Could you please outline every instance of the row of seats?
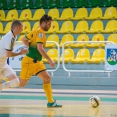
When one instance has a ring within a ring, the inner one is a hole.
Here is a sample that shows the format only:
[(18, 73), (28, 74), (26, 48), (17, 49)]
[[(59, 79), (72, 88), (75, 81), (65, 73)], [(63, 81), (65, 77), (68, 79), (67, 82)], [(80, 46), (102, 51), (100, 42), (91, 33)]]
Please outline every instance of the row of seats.
[(112, 6), (117, 6), (117, 1), (115, 0), (35, 0), (35, 2), (32, 0), (22, 0), (22, 2), (19, 0), (9, 0), (9, 3), (8, 1), (7, 3), (8, 0), (0, 0), (0, 9), (24, 9), (28, 8), (32, 9), (43, 8), (56, 8), (54, 7), (60, 8), (64, 8), (71, 7), (75, 8), (82, 7), (94, 7), (99, 6), (103, 7), (107, 6), (105, 7)]
[[(91, 11), (90, 15), (88, 17), (88, 12), (86, 8), (79, 8), (76, 12), (76, 14), (73, 13), (73, 9), (69, 8), (64, 9), (62, 12), (61, 16), (58, 14), (60, 14), (58, 9), (54, 8), (56, 9), (50, 9), (48, 13), (48, 15), (52, 16), (53, 20), (79, 20), (84, 19), (88, 20), (101, 19), (108, 19), (117, 18), (117, 11), (115, 7), (111, 7), (107, 8), (104, 14), (104, 17), (102, 14), (102, 9), (100, 8), (93, 8)], [(5, 21), (11, 21), (15, 19), (18, 19), (19, 17), (19, 20), (29, 20), (31, 21), (40, 20), (41, 17), (43, 17), (41, 16), (45, 14), (45, 10), (43, 9), (37, 9), (32, 17), (32, 13), (30, 9), (25, 9), (24, 11), (23, 9), (20, 15), (18, 15), (18, 11), (16, 10), (10, 10), (5, 18), (5, 14), (4, 10), (0, 10), (0, 20)]]
[[(47, 39), (47, 41), (54, 41), (58, 43), (61, 48), (65, 42), (71, 41), (75, 41), (73, 36), (71, 34), (67, 34), (62, 37), (61, 41), (61, 43), (59, 38), (58, 35), (54, 34), (50, 35), (49, 35)], [(81, 43), (83, 44), (79, 43), (68, 43), (70, 44), (66, 44), (65, 47), (65, 48), (69, 47), (76, 48), (81, 48), (85, 47), (92, 48), (105, 47), (105, 44), (103, 43)], [(105, 40), (104, 36), (101, 34), (96, 34), (92, 37), (92, 41), (98, 41), (96, 42), (104, 41), (110, 41), (115, 43), (116, 45), (117, 43), (117, 34), (113, 34), (109, 35), (110, 36), (106, 39), (108, 40)], [(82, 34), (78, 36), (76, 40), (77, 41), (83, 41), (81, 42), (89, 41), (89, 39), (88, 35), (84, 34)], [(47, 43), (46, 46), (46, 48), (51, 48), (56, 47), (56, 44), (52, 43)], [(18, 39), (18, 41), (22, 41), (21, 40), (24, 36), (25, 35), (21, 35)]]
[[(59, 28), (59, 23), (56, 21), (52, 21), (52, 23), (50, 29), (45, 33), (61, 33), (59, 34), (66, 33), (77, 33), (75, 34), (80, 33), (110, 33), (117, 32), (117, 22), (116, 20), (112, 20), (108, 21), (108, 23), (106, 25), (105, 30), (104, 27), (103, 23), (101, 20), (97, 20), (92, 23), (90, 28), (89, 29), (88, 22), (86, 21), (79, 21), (76, 26), (75, 29), (72, 21), (67, 21), (63, 22), (63, 23), (60, 29)], [(35, 22), (35, 23), (31, 29), (31, 25), (30, 22), (23, 22), (23, 29), (22, 34), (24, 34), (28, 33), (32, 30), (38, 27), (39, 26), (39, 22)], [(3, 25), (0, 21), (0, 34), (4, 34), (8, 32), (10, 30), (12, 22), (8, 22), (3, 30)]]
[[(74, 64), (77, 63), (82, 64), (86, 62), (86, 63), (91, 64), (97, 64), (104, 63), (105, 61), (105, 50), (103, 49), (98, 49), (94, 50), (93, 54), (91, 57), (90, 52), (88, 49), (80, 49), (77, 53), (76, 58), (73, 50), (74, 49), (65, 49), (64, 52), (64, 62), (66, 63), (70, 62)], [(56, 62), (58, 62), (58, 50), (56, 49), (51, 49), (47, 51), (47, 53), (52, 59), (53, 60)], [(46, 63), (48, 63), (48, 60), (44, 58), (41, 60)], [(62, 54), (60, 57), (60, 62), (62, 62), (63, 58), (62, 59)], [(113, 58), (110, 58), (110, 60), (113, 60)]]

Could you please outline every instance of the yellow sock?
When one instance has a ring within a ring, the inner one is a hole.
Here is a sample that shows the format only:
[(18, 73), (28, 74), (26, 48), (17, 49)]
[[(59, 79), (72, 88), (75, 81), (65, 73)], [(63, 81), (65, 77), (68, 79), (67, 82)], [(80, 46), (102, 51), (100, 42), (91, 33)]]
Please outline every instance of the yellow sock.
[(54, 101), (52, 95), (52, 91), (51, 84), (43, 84), (43, 88), (44, 90), (49, 103), (55, 102)]

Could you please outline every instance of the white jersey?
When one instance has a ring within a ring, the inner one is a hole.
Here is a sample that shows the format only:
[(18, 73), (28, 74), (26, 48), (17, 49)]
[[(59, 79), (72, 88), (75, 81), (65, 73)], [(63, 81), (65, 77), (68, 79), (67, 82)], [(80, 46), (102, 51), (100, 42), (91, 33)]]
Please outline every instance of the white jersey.
[(0, 41), (0, 69), (4, 68), (7, 64), (7, 59), (8, 57), (6, 55), (6, 49), (8, 51), (12, 51), (14, 47), (15, 42), (17, 38), (18, 37), (14, 37), (14, 35), (12, 31), (10, 31), (5, 35), (4, 35)]

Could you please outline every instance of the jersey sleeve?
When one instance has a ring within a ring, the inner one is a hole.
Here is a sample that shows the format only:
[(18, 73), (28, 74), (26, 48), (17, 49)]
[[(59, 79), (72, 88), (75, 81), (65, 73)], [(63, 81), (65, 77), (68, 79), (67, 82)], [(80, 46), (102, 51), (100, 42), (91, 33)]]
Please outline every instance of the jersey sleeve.
[(37, 35), (36, 39), (36, 43), (40, 43), (44, 44), (44, 35), (46, 35), (42, 32), (38, 32)]
[(14, 47), (15, 39), (13, 39), (12, 37), (8, 39), (7, 40), (5, 44), (5, 49), (9, 51), (12, 51)]
[(27, 34), (24, 36), (29, 40), (30, 40), (33, 34), (31, 32)]

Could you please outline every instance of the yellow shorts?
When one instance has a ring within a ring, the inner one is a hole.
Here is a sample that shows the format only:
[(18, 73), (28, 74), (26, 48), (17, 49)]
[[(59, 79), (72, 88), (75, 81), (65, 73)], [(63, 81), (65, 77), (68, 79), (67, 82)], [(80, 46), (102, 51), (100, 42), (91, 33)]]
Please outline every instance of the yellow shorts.
[(20, 78), (25, 79), (31, 79), (29, 78), (33, 75), (36, 75), (42, 71), (46, 70), (46, 68), (42, 61), (37, 61), (34, 59), (27, 56), (26, 56), (22, 59), (21, 66)]

